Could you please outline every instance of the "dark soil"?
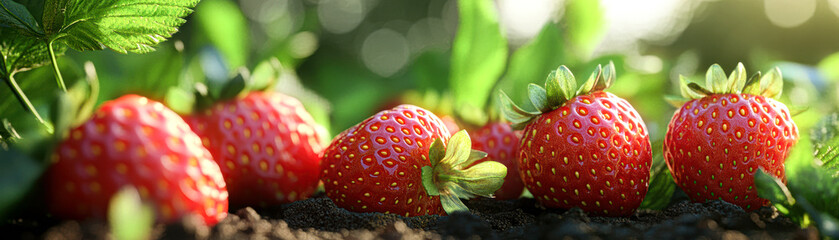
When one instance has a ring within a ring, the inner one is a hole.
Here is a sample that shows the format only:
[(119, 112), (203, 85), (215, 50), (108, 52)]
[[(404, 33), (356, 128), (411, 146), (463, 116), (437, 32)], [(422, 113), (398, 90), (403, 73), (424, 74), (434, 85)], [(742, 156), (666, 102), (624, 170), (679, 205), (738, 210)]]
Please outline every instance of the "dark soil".
[[(153, 236), (165, 239), (449, 239), (563, 239), (567, 237), (574, 239), (818, 239), (818, 231), (813, 228), (802, 229), (770, 207), (765, 207), (758, 211), (747, 213), (737, 206), (721, 201), (702, 203), (679, 202), (661, 211), (642, 210), (629, 217), (619, 218), (589, 216), (579, 209), (565, 210), (554, 210), (542, 209), (534, 199), (523, 199), (508, 201), (498, 201), (490, 199), (479, 199), (467, 201), (472, 213), (461, 213), (448, 216), (424, 216), (408, 218), (390, 214), (370, 213), (353, 213), (337, 207), (326, 197), (316, 197), (275, 208), (255, 210), (251, 208), (239, 209), (213, 228), (201, 226), (193, 220), (185, 220), (182, 224), (160, 225), (155, 228)], [(20, 219), (6, 223), (0, 229), (13, 239), (92, 239), (109, 238), (107, 226), (102, 222), (92, 221), (81, 222), (41, 219), (37, 221)]]

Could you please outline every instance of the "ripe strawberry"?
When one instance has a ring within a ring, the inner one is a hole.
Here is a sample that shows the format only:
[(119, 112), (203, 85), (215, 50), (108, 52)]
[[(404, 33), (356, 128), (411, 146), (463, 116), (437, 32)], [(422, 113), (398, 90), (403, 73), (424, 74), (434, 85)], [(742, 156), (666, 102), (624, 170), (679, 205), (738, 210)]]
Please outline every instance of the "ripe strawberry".
[(630, 214), (639, 206), (646, 194), (649, 183), (651, 160), (651, 148), (647, 130), (641, 117), (628, 102), (610, 93), (601, 91), (611, 85), (614, 77), (614, 65), (610, 63), (604, 70), (598, 67), (585, 84), (575, 93), (576, 81), (570, 71), (564, 66), (551, 73), (546, 82), (547, 91), (534, 84), (530, 84), (531, 100), (540, 112), (529, 112), (519, 109), (502, 93), (505, 115), (518, 127), (525, 126), (518, 157), (521, 177), (524, 183), (534, 196), (546, 207), (566, 208), (579, 207), (590, 213), (614, 216), (625, 216)]
[(496, 199), (503, 200), (516, 199), (520, 197), (524, 188), (522, 181), (519, 174), (518, 160), (516, 158), (520, 137), (520, 133), (514, 132), (509, 123), (495, 122), (489, 123), (472, 133), (472, 143), (473, 149), (486, 152), (488, 157), (478, 161), (476, 163), (487, 161), (496, 161), (505, 165), (508, 169), (508, 173), (504, 180), (504, 183), (500, 189), (494, 193)]
[(775, 68), (767, 75), (761, 78), (759, 73), (747, 81), (744, 67), (740, 64), (728, 79), (718, 65), (714, 65), (708, 70), (705, 89), (695, 83), (689, 83), (682, 77), (681, 87), (684, 97), (693, 100), (686, 101), (674, 115), (668, 127), (664, 145), (664, 157), (676, 183), (695, 201), (721, 199), (740, 206), (748, 211), (755, 210), (768, 204), (768, 200), (759, 198), (754, 187), (753, 175), (760, 168), (785, 182), (784, 161), (798, 138), (798, 131), (785, 105), (773, 99), (780, 96), (782, 88), (782, 78), (779, 69)]
[(282, 94), (273, 92), (252, 92), (243, 97), (217, 103), (212, 108), (190, 118), (189, 123), (202, 139), (203, 144), (208, 148), (221, 168), (229, 189), (231, 205), (237, 206), (256, 205), (273, 205), (291, 202), (308, 198), (316, 189), (318, 182), (320, 155), (323, 149), (320, 136), (317, 131), (319, 127), (297, 99)]
[(47, 174), (48, 192), (50, 196), (48, 200), (51, 211), (58, 216), (77, 219), (93, 217), (105, 218), (109, 200), (121, 187), (132, 186), (137, 189), (143, 199), (155, 204), (160, 221), (171, 223), (188, 214), (198, 214), (209, 225), (214, 225), (227, 215), (228, 205), (228, 193), (220, 171), (207, 149), (202, 146), (199, 138), (178, 115), (161, 104), (136, 95), (128, 95), (105, 103), (90, 120), (70, 130), (68, 138), (61, 142), (52, 156), (53, 164)]
[[(358, 212), (379, 212), (400, 214), (406, 216), (436, 214), (466, 209), (457, 197), (470, 197), (474, 194), (487, 195), (500, 188), (506, 169), (497, 162), (486, 162), (469, 168), (465, 168), (486, 155), (479, 152), (471, 152), (471, 144), (468, 136), (463, 130), (450, 139), (450, 134), (443, 125), (442, 121), (431, 112), (412, 105), (402, 105), (380, 112), (338, 135), (324, 153), (323, 157), (322, 172), (326, 193), (339, 207)], [(449, 145), (448, 151), (443, 150), (443, 142), (448, 141)]]

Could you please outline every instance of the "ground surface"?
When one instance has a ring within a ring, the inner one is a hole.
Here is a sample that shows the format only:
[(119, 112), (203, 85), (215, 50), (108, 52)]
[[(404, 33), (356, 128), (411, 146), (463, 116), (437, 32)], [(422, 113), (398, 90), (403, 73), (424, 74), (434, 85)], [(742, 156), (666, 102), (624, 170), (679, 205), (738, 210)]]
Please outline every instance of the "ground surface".
[[(337, 207), (326, 197), (316, 197), (275, 208), (255, 210), (251, 208), (240, 209), (213, 228), (202, 227), (187, 220), (180, 224), (156, 227), (153, 235), (158, 238), (169, 239), (438, 239), (454, 238), (459, 239), (561, 239), (565, 237), (576, 239), (624, 239), (628, 238), (647, 239), (819, 239), (816, 229), (799, 229), (797, 225), (768, 207), (752, 213), (746, 213), (738, 207), (721, 201), (715, 201), (702, 204), (680, 201), (661, 211), (640, 211), (629, 217), (621, 218), (595, 217), (588, 216), (579, 209), (566, 210), (548, 210), (540, 208), (534, 199), (522, 199), (510, 201), (498, 201), (490, 199), (479, 199), (466, 202), (472, 212), (445, 216), (424, 216), (407, 218), (390, 214), (368, 213), (353, 213)], [(12, 239), (97, 239), (109, 237), (106, 225), (96, 221), (62, 221), (46, 218), (35, 220), (20, 219), (5, 223), (0, 230), (11, 234)]]

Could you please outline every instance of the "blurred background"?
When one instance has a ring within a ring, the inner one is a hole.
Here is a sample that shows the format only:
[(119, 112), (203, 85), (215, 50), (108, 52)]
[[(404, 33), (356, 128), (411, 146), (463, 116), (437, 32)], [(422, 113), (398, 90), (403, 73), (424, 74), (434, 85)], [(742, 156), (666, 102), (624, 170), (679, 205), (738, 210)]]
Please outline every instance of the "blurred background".
[[(618, 79), (610, 91), (630, 101), (644, 117), (653, 142), (660, 141), (675, 108), (663, 101), (663, 95), (678, 94), (677, 76), (684, 75), (696, 80), (703, 80), (705, 69), (717, 62), (728, 72), (742, 61), (750, 74), (780, 66), (785, 78), (784, 103), (809, 109), (795, 118), (803, 133), (825, 113), (835, 111), (837, 83), (839, 76), (839, 47), (839, 0), (740, 0), (720, 1), (698, 0), (495, 0), (484, 19), (499, 24), (486, 26), (479, 16), (459, 16), (459, 3), (453, 0), (386, 1), (376, 0), (203, 0), (173, 38), (157, 46), (157, 51), (147, 54), (121, 54), (110, 51), (78, 52), (70, 50), (60, 59), (62, 71), (70, 84), (83, 76), (82, 66), (85, 61), (94, 62), (101, 84), (100, 103), (127, 93), (139, 93), (157, 99), (165, 99), (169, 88), (190, 89), (194, 83), (228, 78), (242, 68), (252, 70), (261, 63), (275, 57), (282, 64), (278, 90), (299, 98), (318, 121), (328, 129), (331, 137), (378, 111), (402, 103), (413, 103), (457, 119), (463, 126), (478, 125), (487, 120), (483, 109), (491, 108), (499, 90), (506, 92), (519, 104), (527, 105), (526, 83), (542, 84), (549, 72), (561, 64), (567, 65), (582, 82), (597, 65), (615, 61)], [(51, 70), (45, 67), (15, 76), (41, 113), (48, 115), (48, 106), (56, 90)], [(0, 118), (9, 118), (23, 136), (45, 135), (34, 118), (21, 108), (5, 85), (0, 87)], [(453, 46), (494, 53), (490, 59), (459, 57)], [(457, 34), (471, 21), (473, 34), (460, 45), (455, 44)], [(493, 66), (464, 74), (462, 68), (488, 65)]]

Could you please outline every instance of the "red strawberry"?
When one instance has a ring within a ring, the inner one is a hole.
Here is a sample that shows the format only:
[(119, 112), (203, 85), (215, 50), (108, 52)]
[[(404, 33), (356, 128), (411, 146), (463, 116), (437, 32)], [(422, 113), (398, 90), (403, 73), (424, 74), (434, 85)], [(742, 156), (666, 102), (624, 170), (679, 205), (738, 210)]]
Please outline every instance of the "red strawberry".
[(209, 225), (216, 224), (228, 214), (228, 194), (220, 171), (207, 149), (202, 146), (199, 138), (178, 115), (161, 104), (136, 95), (128, 95), (104, 104), (90, 120), (70, 130), (68, 138), (60, 143), (52, 157), (54, 163), (47, 174), (49, 206), (53, 213), (62, 217), (78, 219), (93, 217), (105, 218), (109, 200), (121, 187), (130, 186), (136, 188), (144, 200), (155, 204), (160, 221), (171, 223), (188, 214), (198, 214)]
[[(469, 197), (473, 194), (486, 195), (500, 188), (505, 168), (496, 162), (489, 162), (466, 169), (462, 168), (485, 156), (477, 152), (470, 154), (471, 148), (468, 135), (462, 132), (449, 139), (450, 135), (440, 119), (430, 112), (412, 105), (402, 105), (380, 112), (338, 135), (323, 154), (322, 177), (327, 195), (340, 207), (358, 212), (376, 212), (393, 213), (407, 216), (437, 214), (466, 209), (456, 197)], [(448, 140), (450, 145), (443, 158), (442, 144)], [(469, 174), (484, 174), (477, 177)], [(474, 176), (465, 181), (466, 176)], [(464, 177), (454, 180), (449, 178)]]
[(254, 205), (275, 205), (308, 198), (316, 189), (318, 182), (320, 155), (322, 151), (321, 138), (317, 132), (318, 126), (299, 101), (294, 98), (276, 92), (252, 92), (243, 97), (219, 103), (210, 109), (193, 117), (189, 122), (199, 135), (218, 163), (227, 182), (231, 197), (231, 205), (237, 206)]
[(753, 175), (760, 168), (775, 177), (785, 181), (784, 164), (786, 158), (798, 138), (798, 131), (786, 106), (772, 98), (780, 96), (782, 80), (780, 71), (776, 68), (761, 79), (759, 74), (747, 81), (744, 68), (741, 63), (728, 79), (718, 65), (714, 65), (708, 70), (706, 89), (695, 83), (688, 84), (686, 80), (682, 79), (682, 90), (684, 97), (693, 99), (681, 105), (669, 124), (664, 144), (664, 156), (676, 183), (695, 201), (701, 202), (706, 200), (721, 199), (742, 207), (748, 211), (755, 210), (768, 204), (768, 200), (759, 198), (754, 187)]
[(625, 216), (630, 214), (639, 206), (646, 194), (649, 181), (651, 161), (651, 148), (647, 130), (641, 117), (628, 102), (610, 93), (601, 91), (611, 85), (614, 77), (614, 66), (610, 63), (604, 70), (598, 67), (586, 83), (575, 93), (576, 80), (568, 69), (564, 66), (551, 73), (546, 82), (547, 91), (534, 84), (530, 85), (531, 99), (541, 112), (527, 112), (516, 107), (503, 93), (502, 102), (505, 106), (505, 115), (518, 126), (526, 125), (519, 152), (520, 173), (525, 184), (534, 196), (546, 207), (564, 208), (579, 207), (590, 213), (614, 216)]
[(514, 132), (509, 123), (493, 122), (486, 125), (472, 133), (472, 145), (473, 149), (486, 152), (487, 158), (477, 161), (476, 163), (487, 161), (496, 161), (505, 165), (508, 169), (508, 173), (504, 180), (504, 183), (500, 189), (494, 193), (496, 199), (503, 200), (515, 199), (519, 198), (522, 193), (524, 186), (519, 174), (518, 160), (516, 158), (520, 137), (520, 133)]

